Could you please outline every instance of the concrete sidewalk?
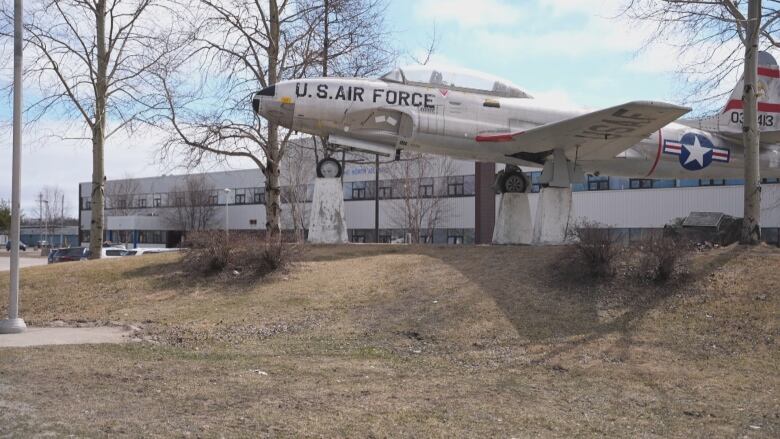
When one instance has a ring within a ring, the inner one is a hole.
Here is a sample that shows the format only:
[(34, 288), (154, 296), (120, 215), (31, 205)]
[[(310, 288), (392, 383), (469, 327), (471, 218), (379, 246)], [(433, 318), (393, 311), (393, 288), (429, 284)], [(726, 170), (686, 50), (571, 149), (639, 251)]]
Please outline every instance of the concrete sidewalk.
[[(30, 266), (45, 265), (48, 263), (48, 259), (45, 257), (19, 257), (20, 264), (20, 268), (28, 267)], [(10, 257), (0, 255), (0, 272), (10, 270)]]
[(115, 343), (121, 343), (129, 340), (128, 335), (133, 333), (121, 327), (87, 327), (79, 328), (58, 327), (54, 328), (28, 328), (25, 332), (16, 334), (0, 334), (0, 348), (9, 347), (27, 347), (34, 346), (80, 344)]

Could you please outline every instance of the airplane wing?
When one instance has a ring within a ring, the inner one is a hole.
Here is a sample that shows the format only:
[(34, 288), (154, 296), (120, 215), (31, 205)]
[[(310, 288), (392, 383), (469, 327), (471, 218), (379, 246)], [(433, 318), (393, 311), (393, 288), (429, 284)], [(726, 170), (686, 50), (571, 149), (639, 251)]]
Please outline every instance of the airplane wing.
[(690, 111), (690, 108), (665, 103), (636, 101), (533, 128), (522, 132), (492, 133), (479, 134), (475, 139), (479, 142), (493, 142), (495, 147), (508, 156), (519, 157), (524, 154), (535, 154), (546, 155), (555, 149), (563, 149), (566, 153), (567, 157), (590, 160), (613, 158), (669, 123)]

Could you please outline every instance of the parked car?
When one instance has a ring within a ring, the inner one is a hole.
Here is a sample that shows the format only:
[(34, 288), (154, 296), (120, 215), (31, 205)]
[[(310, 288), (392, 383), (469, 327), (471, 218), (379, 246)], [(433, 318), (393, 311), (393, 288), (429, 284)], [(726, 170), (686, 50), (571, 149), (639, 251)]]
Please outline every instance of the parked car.
[(128, 251), (122, 247), (123, 248), (117, 247), (105, 247), (101, 249), (101, 258), (110, 258), (121, 257), (126, 255)]
[[(23, 251), (26, 251), (27, 249), (27, 245), (24, 243), (20, 241), (19, 244), (19, 249)], [(11, 240), (7, 241), (5, 247), (7, 251), (10, 251), (11, 249)]]
[(58, 249), (51, 249), (48, 255), (48, 263), (50, 264), (55, 263), (57, 259), (59, 254), (64, 250), (67, 250), (67, 248), (62, 248)]
[(50, 255), (50, 259), (51, 263), (74, 261), (86, 260), (89, 256), (89, 249), (85, 247), (73, 247), (69, 248), (65, 248), (57, 250), (53, 256)]
[(133, 249), (127, 250), (127, 254), (124, 256), (132, 256), (148, 254), (154, 254), (165, 253), (177, 251), (181, 249), (175, 248), (137, 248)]

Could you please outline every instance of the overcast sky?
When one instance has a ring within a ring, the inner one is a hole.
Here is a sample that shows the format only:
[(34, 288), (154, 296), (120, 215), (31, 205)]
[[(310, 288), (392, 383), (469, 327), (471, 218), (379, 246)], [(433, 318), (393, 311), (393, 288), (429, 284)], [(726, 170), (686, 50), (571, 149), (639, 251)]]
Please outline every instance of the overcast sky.
[[(504, 77), (535, 96), (554, 100), (563, 104), (597, 108), (637, 99), (680, 102), (675, 93), (673, 72), (676, 66), (668, 48), (660, 47), (638, 53), (648, 33), (615, 17), (620, 1), (562, 0), (390, 0), (388, 21), (397, 45), (405, 53), (420, 53), (426, 45), (435, 26), (440, 40), (434, 63), (462, 66)], [(44, 185), (59, 186), (65, 191), (72, 216), (77, 214), (77, 184), (91, 178), (91, 147), (89, 140), (65, 140), (55, 137), (41, 138), (41, 132), (69, 132), (68, 137), (80, 137), (79, 127), (64, 128), (59, 121), (48, 121), (26, 133), (23, 149), (23, 209), (31, 213), (36, 195)], [(107, 178), (152, 176), (171, 172), (174, 163), (159, 163), (155, 152), (159, 134), (147, 130), (133, 135), (118, 134), (106, 143), (105, 167)], [(11, 184), (11, 131), (6, 131), (0, 141), (0, 198), (9, 199)], [(231, 168), (249, 168), (253, 164), (234, 160)], [(0, 114), (10, 114), (10, 101), (1, 103), (7, 107)], [(1, 73), (10, 76), (10, 69)]]

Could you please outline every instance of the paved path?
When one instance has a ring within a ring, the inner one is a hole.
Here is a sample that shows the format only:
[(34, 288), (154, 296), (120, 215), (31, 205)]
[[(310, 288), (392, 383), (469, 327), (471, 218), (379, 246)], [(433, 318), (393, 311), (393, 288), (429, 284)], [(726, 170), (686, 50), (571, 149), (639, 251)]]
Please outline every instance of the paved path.
[[(19, 257), (21, 268), (32, 266), (41, 265), (45, 265), (48, 263), (47, 258), (41, 257)], [(0, 272), (6, 271), (10, 270), (10, 256), (0, 256)]]
[(22, 347), (52, 345), (85, 344), (110, 343), (120, 343), (128, 341), (127, 335), (131, 333), (121, 327), (92, 327), (78, 328), (58, 327), (56, 328), (27, 328), (26, 332), (15, 334), (0, 334), (0, 348), (13, 347)]

